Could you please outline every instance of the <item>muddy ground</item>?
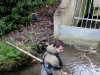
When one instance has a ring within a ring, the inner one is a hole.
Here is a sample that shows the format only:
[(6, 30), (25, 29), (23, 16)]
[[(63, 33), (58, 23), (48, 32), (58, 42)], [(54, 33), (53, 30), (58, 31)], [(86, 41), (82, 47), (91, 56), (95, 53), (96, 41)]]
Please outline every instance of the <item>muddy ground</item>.
[(40, 41), (45, 39), (46, 40), (50, 43), (54, 40), (53, 35), (53, 28), (54, 30), (53, 26), (54, 28), (53, 20), (53, 16), (55, 12), (55, 11), (59, 5), (60, 3), (60, 1), (58, 1), (58, 2), (51, 6), (45, 7), (40, 8), (37, 12), (35, 12), (39, 18), (40, 20), (41, 21), (37, 22), (35, 20), (33, 24), (27, 26), (23, 26), (19, 29), (12, 31), (11, 32), (6, 34), (7, 35), (2, 36), (1, 39), (4, 38), (10, 38), (12, 40), (16, 41), (17, 43), (17, 41), (31, 44), (36, 43)]
[[(53, 18), (54, 14), (60, 3), (60, 1), (58, 1), (58, 2), (51, 6), (48, 6), (42, 7), (36, 12), (32, 12), (37, 14), (35, 15), (38, 16), (40, 20), (41, 21), (37, 22), (34, 20), (33, 19), (34, 23), (29, 25), (25, 26), (24, 25), (19, 29), (14, 30), (6, 34), (1, 37), (0, 36), (0, 40), (2, 39), (6, 39), (8, 38), (14, 41), (15, 43), (16, 41), (16, 45), (19, 44), (18, 46), (18, 48), (20, 44), (24, 44), (22, 45), (29, 44), (31, 46), (36, 43), (37, 44), (42, 41), (45, 40), (49, 43), (52, 43), (54, 41), (53, 34), (54, 26), (53, 22)], [(40, 55), (40, 51), (41, 50), (37, 51), (36, 52), (34, 55), (37, 54), (35, 55)], [(42, 51), (41, 52), (44, 50), (42, 49), (41, 49)], [(32, 63), (34, 63), (33, 61)]]

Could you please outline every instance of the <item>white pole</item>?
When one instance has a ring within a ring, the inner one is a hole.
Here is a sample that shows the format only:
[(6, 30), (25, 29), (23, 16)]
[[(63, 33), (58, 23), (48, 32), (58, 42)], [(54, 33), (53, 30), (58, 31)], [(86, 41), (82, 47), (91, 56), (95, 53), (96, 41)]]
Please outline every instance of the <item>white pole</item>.
[(14, 45), (9, 42), (6, 41), (6, 43), (10, 45), (24, 53), (37, 60), (40, 62), (42, 62), (42, 60), (41, 59), (36, 57), (29, 53), (18, 47)]

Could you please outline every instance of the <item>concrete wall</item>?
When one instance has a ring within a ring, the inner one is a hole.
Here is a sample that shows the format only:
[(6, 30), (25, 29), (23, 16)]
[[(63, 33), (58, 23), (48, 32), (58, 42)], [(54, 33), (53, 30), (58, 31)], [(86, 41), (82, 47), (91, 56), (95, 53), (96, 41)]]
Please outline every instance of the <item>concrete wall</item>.
[[(76, 2), (77, 2), (77, 0), (62, 0), (61, 4), (59, 6), (54, 15), (54, 36), (55, 38), (58, 38), (58, 28), (59, 26), (58, 25), (66, 25), (66, 26), (71, 26), (73, 22), (74, 13), (75, 14), (75, 16), (79, 17), (79, 11), (80, 11), (81, 3), (82, 3), (82, 1), (81, 0), (79, 0), (79, 2), (78, 2), (78, 7), (76, 11), (76, 14), (75, 13)], [(87, 12), (85, 12), (85, 14), (84, 14), (84, 9), (85, 9), (86, 2), (87, 0), (83, 0), (83, 5), (82, 8), (81, 8), (82, 10), (81, 10), (80, 17), (83, 17)], [(77, 23), (81, 20), (78, 20), (78, 22), (77, 22), (77, 20), (74, 22), (74, 25), (77, 25)], [(88, 5), (89, 6), (89, 4)], [(83, 14), (84, 14), (84, 15)]]
[[(95, 48), (100, 40), (100, 30), (96, 29), (91, 29), (85, 28), (87, 29), (79, 27), (77, 28), (78, 27), (74, 27), (70, 26), (72, 25), (72, 19), (73, 21), (74, 14), (76, 3), (77, 0), (62, 0), (61, 4), (59, 6), (54, 15), (54, 38), (57, 39), (63, 40), (65, 43), (80, 45), (82, 45), (95, 46)], [(79, 9), (81, 6), (82, 0), (79, 1), (78, 9), (76, 13), (80, 13), (79, 12), (80, 9)], [(82, 11), (80, 15), (82, 16), (79, 17), (83, 17), (83, 11), (85, 4), (86, 6), (85, 2), (86, 0), (83, 1), (84, 5), (82, 9)], [(74, 15), (77, 16), (79, 15), (79, 14)], [(88, 6), (89, 8), (89, 3)]]
[(79, 45), (83, 46), (81, 45), (86, 46), (91, 46), (96, 48), (97, 45), (100, 40), (100, 30), (96, 29), (94, 29), (84, 28), (71, 26), (59, 25), (58, 34), (59, 32), (59, 39), (63, 41), (64, 43), (76, 45)]
[(58, 38), (58, 29), (59, 25), (63, 24), (64, 25), (71, 25), (72, 23), (72, 21), (74, 13), (76, 2), (76, 0), (62, 0), (61, 4), (59, 6), (54, 15), (54, 37), (57, 38)]

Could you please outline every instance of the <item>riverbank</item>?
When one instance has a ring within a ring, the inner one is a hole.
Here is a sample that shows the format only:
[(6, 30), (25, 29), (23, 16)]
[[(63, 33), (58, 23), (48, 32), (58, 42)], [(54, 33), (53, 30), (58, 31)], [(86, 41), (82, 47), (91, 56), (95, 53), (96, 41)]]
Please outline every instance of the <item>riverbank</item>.
[[(87, 51), (82, 51), (74, 48), (76, 47), (72, 46), (66, 44), (64, 47), (64, 52), (60, 54), (62, 60), (64, 64), (63, 70), (68, 72), (68, 75), (100, 75), (100, 63), (96, 54), (91, 54)], [(6, 75), (6, 74), (9, 75), (40, 75), (41, 69), (41, 64), (39, 63), (35, 64), (34, 66), (34, 64), (26, 67), (27, 68), (23, 68), (13, 72), (6, 73), (2, 73), (2, 74), (0, 72), (0, 75)], [(87, 56), (90, 60), (90, 61), (86, 58), (84, 56), (83, 59), (79, 57), (81, 56), (80, 53), (84, 53), (86, 57)], [(91, 63), (89, 62), (91, 61)], [(92, 65), (90, 64), (92, 63)]]
[[(41, 52), (45, 51), (45, 46), (46, 48), (45, 42), (52, 43), (54, 41), (53, 34), (53, 15), (55, 11), (60, 3), (60, 0), (58, 2), (53, 5), (49, 6), (51, 5), (46, 5), (45, 7), (41, 7), (37, 12), (35, 12), (39, 18), (41, 20), (38, 22), (34, 21), (34, 24), (29, 26), (22, 26), (20, 29), (12, 31), (1, 37), (0, 38), (1, 41), (0, 42), (4, 40), (4, 39), (6, 40), (8, 39), (16, 43), (13, 45), (16, 45), (29, 52), (30, 49), (32, 49), (34, 55), (35, 54), (37, 56), (38, 56), (42, 53)], [(21, 62), (21, 65), (19, 63), (19, 66), (17, 66), (18, 67), (22, 65), (25, 64), (23, 65), (28, 65), (26, 64), (31, 63), (32, 59), (29, 59), (31, 58), (26, 55), (25, 54), (22, 56), (26, 56), (23, 58), (26, 58), (28, 57), (28, 59), (27, 60), (25, 59)], [(20, 61), (20, 57), (19, 59), (16, 60), (19, 61)], [(13, 66), (12, 64), (6, 63)], [(6, 45), (7, 48), (9, 45)], [(3, 68), (7, 67), (9, 66), (6, 66)], [(15, 65), (14, 69), (16, 67), (16, 66)], [(4, 72), (6, 71), (5, 69)], [(41, 46), (42, 44), (42, 48)], [(8, 49), (7, 51), (9, 51)], [(12, 53), (11, 51), (10, 53)], [(14, 56), (13, 54), (12, 56)], [(8, 71), (10, 71), (9, 69)], [(15, 61), (14, 62), (15, 64)], [(13, 71), (13, 68), (12, 69)]]

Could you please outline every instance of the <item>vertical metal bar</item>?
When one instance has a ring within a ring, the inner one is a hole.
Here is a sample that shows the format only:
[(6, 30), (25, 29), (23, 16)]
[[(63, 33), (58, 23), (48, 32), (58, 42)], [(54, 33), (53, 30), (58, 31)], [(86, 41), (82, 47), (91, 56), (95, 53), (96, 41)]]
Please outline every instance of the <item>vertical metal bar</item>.
[[(95, 12), (95, 7), (94, 7), (93, 6), (93, 11), (92, 18), (93, 20), (94, 10)], [(90, 28), (91, 28), (92, 22), (94, 21), (91, 20)], [(95, 3), (94, 5), (95, 6)]]
[[(99, 10), (98, 8), (100, 14), (100, 3), (99, 5)], [(99, 28), (100, 30), (100, 26), (99, 24)], [(99, 15), (99, 14), (98, 13), (98, 15)], [(99, 23), (100, 23), (100, 22), (99, 21)]]
[[(100, 11), (100, 5), (99, 3), (98, 14), (97, 20), (98, 20)], [(100, 28), (100, 24), (99, 26), (98, 30)], [(100, 23), (100, 22), (99, 21), (99, 23)]]
[(75, 21), (74, 17), (75, 17), (78, 5), (80, 0), (77, 0), (75, 9), (73, 18), (72, 25), (74, 25), (74, 21)]
[[(85, 10), (84, 8), (83, 18), (84, 18), (86, 10), (87, 4), (88, 4), (88, 0), (86, 2)], [(82, 28), (83, 20), (82, 18), (81, 26)]]
[(96, 27), (98, 19), (100, 7), (100, 5), (99, 3), (98, 13), (95, 24), (95, 30), (96, 28)]
[[(91, 0), (89, 8), (88, 17), (86, 18), (90, 18), (89, 17), (90, 10), (92, 5), (91, 5), (93, 1)], [(88, 19), (86, 22), (86, 26), (84, 27), (87, 27)]]
[[(82, 11), (81, 11), (83, 3), (83, 0), (82, 0), (81, 7), (79, 12), (79, 16), (80, 18), (80, 15)], [(77, 21), (77, 25), (79, 20), (79, 19)]]

